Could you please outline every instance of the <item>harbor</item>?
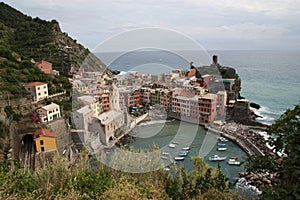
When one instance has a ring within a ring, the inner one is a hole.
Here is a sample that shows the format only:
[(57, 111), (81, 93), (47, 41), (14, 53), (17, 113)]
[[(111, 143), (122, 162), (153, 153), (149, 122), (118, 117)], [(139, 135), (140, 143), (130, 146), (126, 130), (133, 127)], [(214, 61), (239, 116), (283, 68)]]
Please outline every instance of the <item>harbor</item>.
[[(189, 171), (193, 170), (193, 164), (191, 158), (195, 156), (204, 158), (205, 162), (210, 166), (217, 167), (218, 162), (209, 161), (209, 157), (216, 155), (222, 156), (227, 156), (227, 159), (219, 162), (222, 171), (231, 181), (235, 181), (239, 177), (239, 173), (244, 171), (244, 165), (229, 165), (226, 161), (232, 156), (238, 157), (238, 161), (242, 161), (248, 156), (238, 145), (231, 141), (226, 141), (226, 146), (227, 150), (221, 152), (217, 150), (219, 141), (217, 137), (219, 136), (214, 133), (208, 132), (201, 126), (193, 125), (189, 123), (176, 120), (171, 120), (164, 123), (151, 124), (143, 123), (132, 130), (133, 131), (128, 134), (136, 138), (132, 143), (128, 144), (128, 148), (153, 150), (154, 145), (158, 146), (162, 153), (162, 160), (164, 161), (168, 159), (173, 162), (177, 157), (176, 162), (178, 166), (184, 166)], [(157, 131), (156, 134), (150, 137), (143, 137), (141, 136), (147, 134), (151, 131)], [(188, 151), (187, 155), (183, 156), (184, 152), (182, 151)], [(171, 147), (168, 145), (173, 144)]]

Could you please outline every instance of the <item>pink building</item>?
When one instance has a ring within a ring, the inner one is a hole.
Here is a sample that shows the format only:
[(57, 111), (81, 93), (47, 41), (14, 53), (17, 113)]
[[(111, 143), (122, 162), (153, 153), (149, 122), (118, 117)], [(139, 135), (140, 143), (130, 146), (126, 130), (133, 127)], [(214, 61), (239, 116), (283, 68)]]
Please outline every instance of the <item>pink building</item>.
[(185, 117), (189, 117), (193, 119), (198, 119), (199, 122), (203, 122), (206, 123), (214, 121), (217, 116), (217, 95), (208, 93), (203, 95), (196, 95), (191, 92), (184, 91), (184, 90), (180, 88), (176, 88), (173, 92), (172, 97), (171, 108), (172, 112), (178, 115)]

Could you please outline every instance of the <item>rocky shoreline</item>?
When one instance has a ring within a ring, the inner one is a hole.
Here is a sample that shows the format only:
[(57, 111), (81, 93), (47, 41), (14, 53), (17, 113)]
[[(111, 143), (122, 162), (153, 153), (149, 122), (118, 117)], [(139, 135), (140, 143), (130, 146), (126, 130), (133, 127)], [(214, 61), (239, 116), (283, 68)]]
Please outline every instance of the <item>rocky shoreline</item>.
[(271, 173), (267, 171), (263, 171), (258, 173), (250, 172), (243, 172), (239, 173), (240, 177), (245, 178), (247, 182), (251, 185), (255, 186), (257, 188), (261, 191), (265, 188), (271, 188), (276, 187), (278, 183), (277, 178), (278, 177), (278, 173)]

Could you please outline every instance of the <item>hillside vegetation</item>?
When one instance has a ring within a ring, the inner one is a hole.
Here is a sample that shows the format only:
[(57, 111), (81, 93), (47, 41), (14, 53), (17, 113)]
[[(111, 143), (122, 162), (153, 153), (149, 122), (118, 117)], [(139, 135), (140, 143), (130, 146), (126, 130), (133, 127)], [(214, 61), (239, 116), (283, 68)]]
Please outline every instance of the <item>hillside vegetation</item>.
[[(7, 97), (7, 94), (10, 94), (12, 98), (26, 97), (28, 94), (23, 87), (24, 83), (35, 81), (47, 82), (50, 89), (50, 94), (64, 90), (70, 90), (70, 86), (67, 79), (70, 75), (69, 73), (71, 66), (76, 70), (86, 58), (93, 61), (92, 63), (106, 67), (101, 61), (94, 56), (90, 54), (89, 50), (79, 44), (66, 33), (61, 32), (58, 22), (54, 20), (50, 22), (38, 18), (34, 18), (25, 15), (2, 2), (0, 4), (0, 69), (1, 73), (0, 78), (0, 101)], [(33, 60), (36, 61), (44, 60), (53, 63), (53, 69), (60, 72), (61, 77), (51, 77), (43, 73), (34, 65)]]

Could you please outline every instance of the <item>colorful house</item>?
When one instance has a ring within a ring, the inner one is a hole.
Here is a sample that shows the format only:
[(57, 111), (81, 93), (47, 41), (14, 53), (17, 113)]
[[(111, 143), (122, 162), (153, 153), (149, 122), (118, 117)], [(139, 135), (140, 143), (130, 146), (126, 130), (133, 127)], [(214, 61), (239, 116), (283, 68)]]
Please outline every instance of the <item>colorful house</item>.
[(48, 95), (48, 90), (47, 83), (39, 82), (30, 82), (25, 85), (26, 90), (32, 94), (34, 98), (34, 102), (35, 100), (36, 102), (41, 100), (47, 98), (49, 94)]
[(47, 129), (42, 129), (44, 128), (40, 129), (39, 129), (34, 132), (34, 140), (37, 153), (46, 152), (48, 152), (57, 151), (56, 140), (56, 134), (51, 132)]
[(38, 109), (37, 110), (38, 115), (42, 123), (43, 122), (49, 122), (61, 117), (60, 108), (60, 106), (52, 102), (51, 104), (41, 107)]

